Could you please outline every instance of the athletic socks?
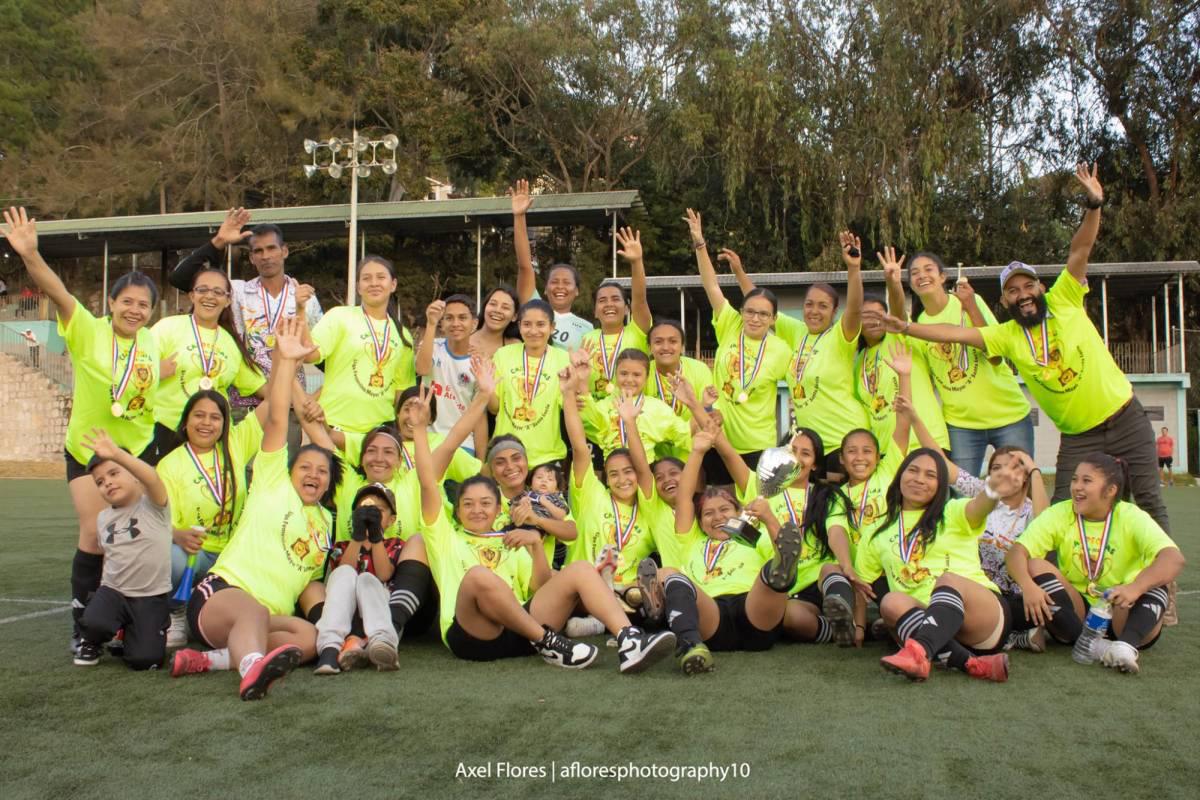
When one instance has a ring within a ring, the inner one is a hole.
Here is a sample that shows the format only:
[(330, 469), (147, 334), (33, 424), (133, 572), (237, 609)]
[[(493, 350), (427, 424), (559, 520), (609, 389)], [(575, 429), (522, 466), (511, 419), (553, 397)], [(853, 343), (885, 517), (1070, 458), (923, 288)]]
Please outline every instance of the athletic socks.
[(842, 598), (848, 607), (854, 609), (854, 596), (852, 586), (847, 578), (840, 573), (832, 572), (820, 582), (820, 589), (823, 596), (827, 597), (832, 595)]
[(252, 652), (243, 657), (240, 662), (238, 668), (240, 676), (244, 678), (251, 668), (259, 661), (265, 657), (261, 652)]
[(922, 645), (931, 659), (942, 651), (962, 626), (965, 611), (961, 595), (954, 589), (948, 586), (939, 586), (933, 590), (929, 604), (925, 610), (925, 617), (921, 625), (914, 631), (912, 638)]
[(390, 589), (389, 606), (393, 625), (398, 634), (402, 633), (403, 629), (420, 607), (429, 590), (432, 579), (430, 568), (425, 564), (414, 559), (408, 559), (398, 563), (389, 585)]
[(320, 621), (323, 611), (325, 603), (321, 601), (312, 606), (305, 615), (307, 621), (315, 625)]
[(100, 585), (103, 565), (103, 556), (90, 553), (77, 549), (72, 562), (71, 579), (72, 614), (77, 632), (79, 621), (88, 602), (98, 589)]
[(1148, 591), (1138, 598), (1129, 612), (1123, 630), (1117, 639), (1138, 648), (1143, 643), (1157, 624), (1161, 621), (1169, 602), (1168, 589), (1164, 586), (1159, 586)]
[(832, 640), (833, 632), (833, 627), (826, 617), (818, 615), (816, 619), (817, 623), (816, 633), (813, 642), (816, 643), (827, 643)]
[(1044, 573), (1034, 577), (1034, 582), (1050, 596), (1052, 603), (1052, 617), (1046, 628), (1059, 643), (1072, 644), (1082, 632), (1082, 622), (1076, 613), (1069, 593), (1059, 578), (1054, 573)]
[(210, 671), (227, 670), (231, 670), (231, 658), (228, 648), (210, 650), (205, 652), (208, 658)]
[(663, 583), (666, 617), (670, 629), (676, 636), (679, 649), (686, 649), (702, 642), (698, 627), (699, 626), (696, 591), (690, 580), (681, 574), (675, 573), (668, 576)]
[[(941, 649), (933, 659), (943, 666), (965, 671), (967, 662), (972, 654), (967, 648), (952, 638), (941, 647)], [(896, 625), (896, 634), (902, 642), (914, 637), (915, 633), (923, 626), (926, 620), (926, 609), (913, 608), (901, 616)]]

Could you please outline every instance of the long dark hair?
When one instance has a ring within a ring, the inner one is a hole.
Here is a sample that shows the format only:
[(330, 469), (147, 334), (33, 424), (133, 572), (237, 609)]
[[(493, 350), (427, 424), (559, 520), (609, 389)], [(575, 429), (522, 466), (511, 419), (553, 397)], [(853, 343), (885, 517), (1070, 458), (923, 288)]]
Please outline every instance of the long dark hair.
[(838, 487), (826, 480), (826, 462), (822, 437), (815, 431), (809, 428), (799, 427), (793, 436), (803, 436), (809, 439), (813, 446), (815, 458), (813, 467), (808, 480), (810, 488), (801, 523), (801, 531), (812, 532), (818, 543), (819, 557), (826, 557), (832, 552), (828, 540), (827, 518), (832, 513), (837, 513), (839, 504), (844, 512), (848, 507), (848, 500)]
[[(405, 326), (401, 323), (399, 306), (394, 292), (389, 295), (386, 313), (396, 329), (403, 345), (411, 349), (413, 345), (407, 334)], [(397, 279), (396, 271), (392, 262), (382, 256), (368, 253), (358, 264), (356, 270), (356, 276), (367, 265), (371, 263), (378, 263), (386, 269), (393, 280)]]
[[(191, 291), (194, 291), (197, 278), (206, 273), (218, 275), (224, 280), (227, 295), (231, 302), (221, 311), (218, 320), (218, 326), (226, 332), (234, 341), (243, 362), (255, 371), (262, 375), (262, 370), (250, 353), (243, 339), (236, 330), (232, 313), (232, 286), (228, 276), (224, 271), (210, 266), (204, 266), (195, 273), (192, 280)], [(195, 302), (191, 314), (195, 313)]]
[(507, 285), (501, 284), (489, 291), (484, 298), (478, 314), (477, 330), (483, 330), (485, 326), (485, 310), (492, 297), (498, 293), (506, 294), (513, 302), (514, 317), (507, 325), (502, 333), (503, 339), (520, 339), (519, 329), (517, 325), (517, 313), (521, 306), (519, 298), (514, 290)]
[[(187, 442), (187, 419), (199, 400), (209, 400), (216, 404), (223, 418), (221, 431), (218, 442), (222, 459), (222, 480), (225, 490), (220, 511), (222, 516), (227, 514), (232, 529), (237, 493), (237, 484), (236, 471), (233, 467), (229, 445), (231, 415), (228, 400), (217, 390), (200, 390), (189, 397), (184, 407), (176, 433), (181, 442)], [(235, 340), (240, 341), (235, 335)]]
[(927, 456), (933, 460), (937, 474), (938, 486), (934, 496), (925, 509), (913, 530), (925, 544), (931, 544), (935, 539), (938, 526), (942, 521), (949, 494), (948, 470), (943, 455), (931, 449), (922, 447), (908, 454), (899, 467), (885, 494), (887, 513), (882, 523), (878, 525), (871, 537), (875, 536), (895, 522), (899, 516), (902, 508), (901, 481), (905, 472), (918, 457)]
[(320, 499), (320, 504), (328, 508), (333, 508), (334, 497), (341, 482), (344, 470), (342, 459), (332, 451), (314, 443), (302, 445), (294, 454), (289, 453), (288, 466), (289, 475), (299, 457), (305, 453), (311, 451), (320, 453), (328, 459), (330, 472), (330, 482), (326, 491)]

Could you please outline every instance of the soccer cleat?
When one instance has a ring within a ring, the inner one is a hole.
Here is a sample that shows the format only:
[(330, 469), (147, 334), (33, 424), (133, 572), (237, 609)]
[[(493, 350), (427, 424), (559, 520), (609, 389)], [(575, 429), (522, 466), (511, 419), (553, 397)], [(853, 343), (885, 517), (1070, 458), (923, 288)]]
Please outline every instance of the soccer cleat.
[(618, 562), (617, 549), (610, 544), (604, 546), (598, 556), (596, 562), (596, 568), (607, 586), (614, 591), (614, 576)]
[(345, 639), (338, 657), (338, 665), (342, 671), (349, 671), (367, 666), (370, 662), (364, 642), (360, 637), (352, 635)]
[(172, 656), (171, 677), (179, 677), (190, 674), (197, 674), (211, 671), (211, 663), (207, 652), (186, 648), (176, 651)]
[(81, 641), (78, 651), (73, 660), (75, 665), (80, 666), (93, 666), (98, 664), (101, 654), (101, 646), (87, 641)]
[(298, 665), (302, 654), (301, 648), (292, 645), (284, 645), (273, 650), (252, 665), (240, 682), (239, 693), (242, 700), (246, 701), (262, 699), (266, 696), (272, 684), (282, 679)]
[(973, 656), (967, 659), (966, 671), (971, 677), (998, 682), (1007, 682), (1009, 658), (1006, 652), (982, 656)]
[(1027, 650), (1034, 653), (1043, 653), (1046, 648), (1046, 633), (1043, 627), (1039, 626), (1028, 630), (1011, 632), (1004, 646), (1005, 651), (1016, 649)]
[(790, 522), (782, 526), (774, 542), (775, 553), (772, 559), (763, 566), (762, 575), (764, 583), (773, 590), (779, 592), (788, 592), (795, 582), (797, 574), (797, 565), (801, 550), (802, 533), (798, 526)]
[(593, 645), (575, 641), (544, 625), (544, 632), (542, 640), (530, 642), (547, 663), (569, 669), (582, 669), (591, 665), (598, 656), (599, 650)]
[(602, 635), (606, 630), (605, 624), (593, 616), (585, 616), (581, 617), (572, 617), (567, 620), (564, 630), (566, 636), (574, 639)]
[(619, 669), (621, 673), (633, 674), (642, 671), (674, 651), (676, 642), (675, 633), (668, 631), (648, 633), (631, 626), (621, 630), (618, 636)]
[(853, 609), (841, 596), (830, 594), (823, 597), (822, 614), (829, 622), (832, 628), (832, 637), (839, 647), (852, 647), (855, 643), (855, 630), (853, 614)]
[(881, 658), (881, 665), (887, 670), (894, 673), (904, 675), (913, 681), (923, 681), (928, 678), (931, 664), (924, 647), (914, 639), (908, 639), (897, 653)]
[(642, 614), (647, 621), (658, 623), (662, 621), (665, 609), (665, 598), (662, 584), (659, 580), (657, 564), (650, 558), (643, 558), (637, 567), (637, 584), (640, 590), (642, 600), (641, 605)]
[(715, 667), (713, 655), (704, 643), (696, 643), (677, 655), (677, 661), (682, 672), (686, 675), (694, 675), (714, 671)]
[(375, 666), (378, 671), (395, 671), (399, 669), (399, 661), (397, 647), (377, 636), (369, 639), (366, 648), (366, 652), (369, 662)]
[(1102, 662), (1107, 656), (1107, 654), (1113, 644), (1111, 640), (1100, 638), (1092, 640), (1090, 648), (1091, 656), (1091, 663)]
[(868, 628), (868, 633), (871, 641), (891, 641), (891, 635), (885, 621), (881, 618), (875, 618)]
[(166, 633), (166, 647), (170, 649), (182, 647), (188, 643), (186, 613), (186, 609), (182, 607), (170, 612), (170, 624)]
[(1102, 657), (1101, 661), (1104, 666), (1118, 670), (1124, 673), (1137, 674), (1140, 670), (1138, 662), (1138, 650), (1131, 644), (1121, 641), (1106, 642), (1110, 645)]
[(338, 663), (338, 658), (340, 649), (334, 645), (323, 649), (320, 653), (318, 657), (317, 665), (314, 670), (314, 674), (319, 675), (330, 675), (339, 674), (341, 670)]

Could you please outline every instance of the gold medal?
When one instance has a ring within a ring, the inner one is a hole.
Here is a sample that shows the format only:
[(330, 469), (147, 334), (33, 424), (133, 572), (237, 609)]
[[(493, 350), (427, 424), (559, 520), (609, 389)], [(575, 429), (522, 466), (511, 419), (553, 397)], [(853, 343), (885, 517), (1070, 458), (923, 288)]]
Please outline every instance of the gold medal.
[(264, 344), (269, 348), (274, 348), (275, 344), (275, 335), (268, 332), (263, 338)]
[(200, 379), (199, 384), (199, 388), (204, 391), (208, 391), (213, 389), (214, 384), (212, 380), (209, 376), (206, 375)]
[(737, 398), (737, 402), (740, 404), (746, 403), (750, 397), (746, 391), (743, 391), (738, 394)]
[(1097, 585), (1095, 581), (1091, 581), (1087, 584), (1086, 591), (1089, 596), (1098, 598), (1102, 596), (1102, 592), (1099, 590)]
[(608, 395), (614, 395), (617, 388), (615, 382), (609, 382), (607, 386), (606, 391)]
[(948, 375), (949, 381), (952, 383), (962, 380), (965, 376), (963, 370), (956, 366), (950, 369)]
[(124, 412), (124, 408), (120, 402), (113, 402), (110, 408), (111, 415), (118, 418), (122, 416)]

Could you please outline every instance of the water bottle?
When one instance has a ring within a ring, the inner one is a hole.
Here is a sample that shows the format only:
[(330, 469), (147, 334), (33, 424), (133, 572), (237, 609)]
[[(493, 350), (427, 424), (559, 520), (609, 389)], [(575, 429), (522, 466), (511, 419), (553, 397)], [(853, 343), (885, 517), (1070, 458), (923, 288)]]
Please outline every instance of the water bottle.
[(1075, 662), (1082, 664), (1093, 664), (1096, 659), (1093, 654), (1093, 642), (1104, 639), (1106, 635), (1112, 616), (1110, 605), (1106, 598), (1100, 597), (1091, 605), (1084, 621), (1083, 628), (1073, 647), (1072, 656)]

